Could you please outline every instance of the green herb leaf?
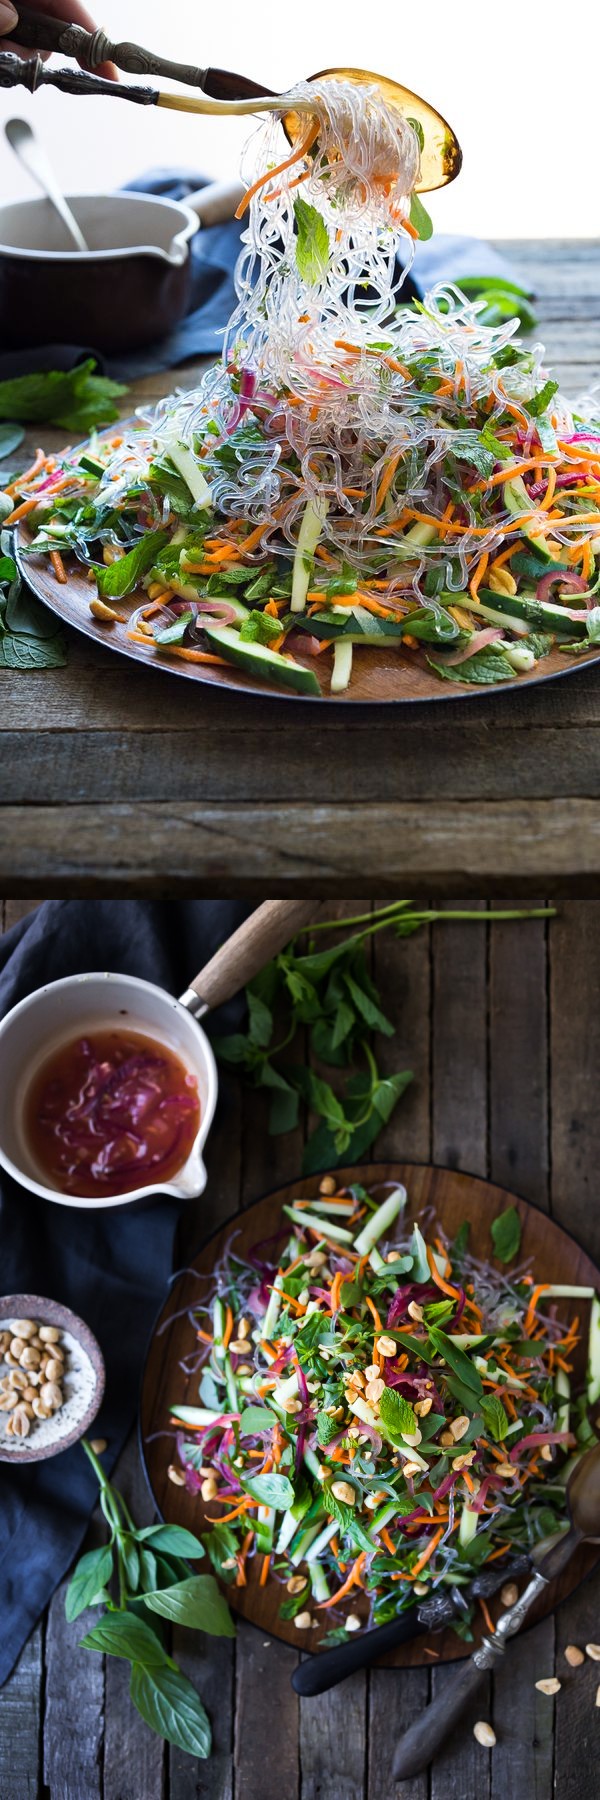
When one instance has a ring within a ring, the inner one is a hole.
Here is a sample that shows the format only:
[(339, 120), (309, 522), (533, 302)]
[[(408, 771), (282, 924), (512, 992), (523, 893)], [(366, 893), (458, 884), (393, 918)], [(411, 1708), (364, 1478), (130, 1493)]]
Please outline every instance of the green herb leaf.
[(320, 1411), (317, 1415), (317, 1433), (319, 1444), (325, 1448), (339, 1433), (341, 1423), (325, 1411)]
[(597, 606), (591, 609), (586, 619), (586, 629), (589, 642), (595, 644), (600, 642), (600, 607)]
[(176, 1525), (160, 1524), (144, 1528), (137, 1533), (138, 1541), (145, 1542), (147, 1546), (155, 1550), (197, 1560), (203, 1556), (202, 1543), (187, 1529)]
[(176, 1623), (220, 1637), (235, 1637), (235, 1627), (226, 1602), (212, 1575), (197, 1575), (172, 1585), (144, 1595), (144, 1605), (157, 1614)]
[(30, 637), (7, 634), (0, 640), (0, 661), (8, 667), (16, 669), (39, 669), (65, 666), (67, 659), (66, 643), (60, 631), (48, 639), (41, 641), (35, 640)]
[(539, 391), (523, 403), (529, 414), (535, 417), (546, 411), (551, 401), (558, 390), (559, 382), (548, 379)]
[(263, 1504), (279, 1510), (286, 1510), (294, 1503), (294, 1486), (287, 1476), (280, 1474), (262, 1474), (245, 1480), (243, 1484), (245, 1488), (252, 1496)]
[(172, 644), (181, 644), (188, 626), (194, 616), (190, 608), (176, 617), (174, 622), (163, 629), (155, 633), (154, 638), (155, 643), (166, 648)]
[(430, 657), (427, 658), (429, 665), (444, 679), (457, 683), (468, 683), (474, 685), (487, 685), (516, 678), (515, 672), (504, 652), (488, 647), (478, 651), (464, 663), (457, 665), (441, 664)]
[(111, 1578), (113, 1563), (112, 1549), (107, 1545), (99, 1549), (91, 1551), (80, 1558), (70, 1582), (65, 1598), (65, 1613), (68, 1621), (72, 1622), (85, 1610), (94, 1604), (101, 1590), (107, 1586)]
[(433, 231), (432, 221), (418, 194), (414, 191), (411, 196), (409, 217), (411, 223), (418, 234), (420, 241), (426, 241), (431, 238)]
[(441, 1328), (433, 1326), (429, 1331), (429, 1340), (433, 1348), (443, 1359), (448, 1366), (458, 1377), (468, 1390), (472, 1390), (474, 1396), (479, 1397), (483, 1393), (481, 1378), (467, 1354), (456, 1346)]
[(193, 1686), (180, 1671), (166, 1667), (149, 1672), (148, 1668), (134, 1663), (131, 1674), (130, 1697), (144, 1721), (153, 1731), (191, 1756), (205, 1760), (210, 1755), (211, 1745), (211, 1728), (206, 1712)]
[(348, 1530), (355, 1522), (353, 1507), (339, 1500), (333, 1493), (330, 1484), (324, 1483), (322, 1491), (322, 1498), (327, 1512), (333, 1516), (344, 1531)]
[(92, 358), (71, 370), (35, 373), (0, 382), (0, 419), (52, 424), (68, 431), (77, 430), (84, 435), (96, 427), (111, 423), (119, 417), (114, 401), (128, 391), (124, 386), (94, 373), (97, 366)]
[(240, 1420), (240, 1431), (243, 1436), (253, 1435), (269, 1429), (277, 1422), (276, 1415), (268, 1406), (250, 1405), (242, 1412)]
[(269, 1044), (273, 1030), (273, 1014), (262, 998), (249, 988), (248, 993), (249, 1029), (249, 1037), (252, 1044), (264, 1048)]
[(415, 1433), (419, 1425), (412, 1405), (394, 1389), (386, 1387), (380, 1397), (379, 1410), (381, 1420), (387, 1432), (394, 1442), (401, 1442), (407, 1432), (410, 1435)]
[(326, 273), (329, 261), (329, 237), (325, 220), (316, 208), (307, 203), (298, 195), (294, 202), (294, 214), (297, 228), (296, 249), (296, 265), (302, 280), (309, 285), (313, 285), (322, 280)]
[(124, 557), (109, 565), (93, 565), (99, 591), (101, 595), (114, 598), (121, 598), (133, 591), (141, 579), (152, 567), (161, 548), (165, 545), (169, 534), (165, 528), (144, 535)]
[(493, 1438), (495, 1442), (500, 1443), (506, 1435), (509, 1428), (509, 1421), (502, 1402), (498, 1396), (493, 1395), (480, 1401), (480, 1408), (487, 1431)]
[(149, 1624), (132, 1612), (124, 1611), (107, 1614), (81, 1641), (81, 1646), (96, 1651), (101, 1654), (109, 1654), (142, 1664), (145, 1668), (156, 1668), (170, 1662), (155, 1632)]
[(0, 460), (9, 456), (21, 443), (25, 435), (23, 427), (12, 422), (1, 422), (0, 427)]
[(281, 637), (282, 627), (278, 620), (269, 614), (255, 609), (250, 614), (248, 618), (243, 620), (240, 630), (240, 637), (242, 641), (270, 645), (273, 640)]
[(492, 1222), (491, 1231), (494, 1247), (494, 1253), (497, 1259), (504, 1263), (510, 1262), (519, 1251), (521, 1240), (521, 1225), (519, 1215), (515, 1207), (510, 1206)]
[(376, 1030), (389, 1037), (394, 1034), (394, 1027), (367, 993), (359, 985), (348, 971), (344, 977), (346, 985), (357, 1010), (370, 1028)]

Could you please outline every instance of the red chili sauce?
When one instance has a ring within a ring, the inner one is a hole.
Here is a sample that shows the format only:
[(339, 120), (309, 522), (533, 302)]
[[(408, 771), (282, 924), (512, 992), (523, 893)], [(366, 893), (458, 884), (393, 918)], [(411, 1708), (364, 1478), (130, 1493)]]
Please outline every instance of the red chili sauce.
[(196, 1078), (170, 1048), (132, 1030), (106, 1028), (64, 1043), (45, 1061), (31, 1085), (25, 1101), (25, 1125), (28, 1141), (47, 1182), (61, 1191), (91, 1198), (113, 1195), (170, 1180), (184, 1164), (193, 1146), (200, 1120), (200, 1105)]

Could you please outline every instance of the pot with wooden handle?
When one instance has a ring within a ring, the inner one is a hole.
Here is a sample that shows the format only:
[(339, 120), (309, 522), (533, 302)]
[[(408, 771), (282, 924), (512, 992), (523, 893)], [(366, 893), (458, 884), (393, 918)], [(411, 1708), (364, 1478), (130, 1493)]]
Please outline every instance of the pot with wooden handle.
[[(199, 1020), (243, 988), (247, 982), (316, 916), (321, 903), (315, 900), (268, 900), (258, 907), (206, 964), (179, 999), (144, 979), (110, 972), (95, 972), (66, 977), (34, 991), (9, 1011), (0, 1024), (0, 1163), (19, 1183), (42, 1198), (62, 1205), (100, 1209), (128, 1205), (161, 1192), (185, 1199), (201, 1195), (207, 1178), (202, 1154), (215, 1109), (219, 1082), (213, 1051)], [(27, 1093), (45, 1061), (62, 1046), (89, 1032), (121, 1029), (150, 1038), (175, 1054), (195, 1078), (200, 1102), (200, 1120), (197, 1135), (185, 1162), (172, 1179), (150, 1183), (124, 1193), (83, 1196), (53, 1188), (37, 1162), (25, 1128)]]

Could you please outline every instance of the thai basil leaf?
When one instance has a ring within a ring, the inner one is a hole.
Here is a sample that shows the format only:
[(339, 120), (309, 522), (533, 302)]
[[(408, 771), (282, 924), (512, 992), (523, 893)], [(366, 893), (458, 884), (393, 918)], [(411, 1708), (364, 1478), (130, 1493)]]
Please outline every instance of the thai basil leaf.
[(306, 202), (298, 195), (294, 202), (294, 214), (297, 228), (296, 247), (296, 263), (301, 279), (309, 285), (313, 285), (322, 280), (326, 273), (329, 261), (329, 237), (325, 220), (316, 208)]
[(235, 1627), (226, 1602), (212, 1575), (200, 1575), (188, 1578), (171, 1586), (143, 1594), (144, 1605), (157, 1614), (176, 1623), (220, 1637), (235, 1637)]
[(113, 1655), (142, 1664), (145, 1668), (155, 1668), (168, 1663), (174, 1667), (153, 1629), (134, 1613), (124, 1611), (107, 1614), (81, 1641), (81, 1647), (95, 1650), (99, 1653)]
[(279, 1474), (262, 1474), (245, 1480), (243, 1485), (248, 1493), (263, 1504), (279, 1510), (287, 1510), (294, 1502), (294, 1489), (292, 1483), (287, 1476)]
[(65, 1610), (67, 1621), (72, 1622), (85, 1610), (94, 1604), (101, 1590), (107, 1586), (111, 1578), (113, 1565), (113, 1553), (111, 1547), (107, 1545), (89, 1552), (80, 1558), (70, 1582), (65, 1598)]
[(209, 1756), (211, 1747), (211, 1729), (207, 1715), (198, 1695), (190, 1682), (180, 1671), (166, 1667), (151, 1670), (134, 1662), (131, 1675), (130, 1697), (144, 1721), (153, 1731), (188, 1754), (204, 1760)]
[(497, 1259), (504, 1263), (510, 1262), (519, 1250), (521, 1241), (521, 1224), (518, 1212), (514, 1206), (510, 1206), (492, 1222), (491, 1231), (494, 1247), (494, 1253)]

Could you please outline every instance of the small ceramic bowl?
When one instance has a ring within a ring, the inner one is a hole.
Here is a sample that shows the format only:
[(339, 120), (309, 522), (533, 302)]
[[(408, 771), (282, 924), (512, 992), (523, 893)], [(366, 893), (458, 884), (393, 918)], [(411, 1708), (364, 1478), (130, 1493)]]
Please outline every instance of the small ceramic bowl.
[[(98, 1412), (103, 1398), (105, 1383), (105, 1366), (99, 1345), (87, 1325), (65, 1306), (46, 1298), (28, 1294), (15, 1294), (0, 1297), (0, 1332), (14, 1327), (15, 1321), (28, 1319), (59, 1329), (61, 1347), (65, 1350), (64, 1401), (62, 1407), (47, 1419), (32, 1421), (29, 1436), (18, 1438), (7, 1435), (5, 1425), (11, 1413), (0, 1411), (0, 1462), (18, 1464), (47, 1459), (67, 1449), (84, 1435)], [(0, 1378), (9, 1371), (0, 1354)]]
[(174, 328), (188, 309), (191, 279), (189, 244), (199, 225), (198, 215), (187, 205), (154, 195), (125, 192), (69, 197), (69, 203), (90, 249), (84, 254), (72, 247), (61, 220), (47, 198), (34, 198), (0, 205), (0, 342), (3, 349), (28, 348), (38, 344), (77, 344), (110, 354), (130, 350), (157, 341)]

